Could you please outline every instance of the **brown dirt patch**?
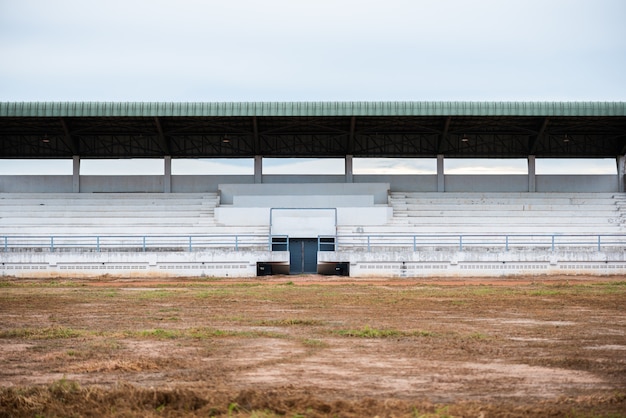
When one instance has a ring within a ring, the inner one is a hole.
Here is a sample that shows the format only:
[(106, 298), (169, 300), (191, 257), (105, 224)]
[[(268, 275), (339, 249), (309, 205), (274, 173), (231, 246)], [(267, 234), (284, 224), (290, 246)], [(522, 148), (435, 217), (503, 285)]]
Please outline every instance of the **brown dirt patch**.
[(293, 276), (243, 280), (79, 280), (65, 281), (6, 279), (0, 283), (0, 416), (254, 416), (258, 417), (407, 416), (626, 416), (626, 281), (621, 277), (553, 277), (525, 279), (393, 280), (352, 280), (314, 276)]

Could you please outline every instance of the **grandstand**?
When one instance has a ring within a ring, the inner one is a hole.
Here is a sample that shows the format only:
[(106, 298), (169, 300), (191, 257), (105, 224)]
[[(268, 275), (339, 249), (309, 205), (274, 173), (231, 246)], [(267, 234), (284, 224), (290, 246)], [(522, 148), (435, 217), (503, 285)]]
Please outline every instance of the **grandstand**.
[[(427, 102), (337, 103), (0, 103), (0, 159), (72, 159), (73, 175), (0, 175), (0, 275), (24, 277), (121, 276), (190, 276), (249, 277), (258, 275), (316, 273), (358, 277), (497, 276), (540, 274), (626, 274), (626, 194), (624, 188), (626, 141), (626, 103)], [(165, 174), (152, 176), (85, 176), (80, 173), (81, 158), (162, 158)], [(340, 157), (345, 163), (344, 175), (267, 175), (261, 167), (264, 157)], [(416, 157), (437, 159), (437, 174), (403, 175), (353, 174), (354, 157)], [(449, 175), (442, 169), (447, 158), (525, 158), (529, 166), (527, 175)], [(172, 158), (254, 158), (254, 175), (171, 175)], [(535, 159), (544, 158), (616, 158), (617, 175), (535, 175)]]

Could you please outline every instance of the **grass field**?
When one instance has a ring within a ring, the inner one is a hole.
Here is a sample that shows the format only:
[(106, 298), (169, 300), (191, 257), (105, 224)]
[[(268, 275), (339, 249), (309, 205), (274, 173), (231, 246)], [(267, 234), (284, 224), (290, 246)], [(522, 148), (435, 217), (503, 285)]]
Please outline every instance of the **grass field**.
[(137, 416), (328, 417), (482, 417), (501, 416), (626, 417), (626, 280), (620, 278), (503, 280), (499, 282), (377, 281), (324, 281), (296, 276), (267, 280), (213, 280), (183, 279), (172, 281), (106, 280), (30, 280), (6, 278), (0, 280), (0, 417)]

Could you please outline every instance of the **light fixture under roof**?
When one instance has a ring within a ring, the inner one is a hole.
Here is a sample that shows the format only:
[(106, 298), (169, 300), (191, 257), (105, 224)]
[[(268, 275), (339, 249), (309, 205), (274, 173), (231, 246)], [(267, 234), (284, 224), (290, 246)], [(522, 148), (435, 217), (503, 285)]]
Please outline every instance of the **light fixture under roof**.
[(565, 143), (569, 143), (571, 140), (571, 139), (566, 133), (563, 139), (564, 144)]
[(230, 139), (229, 139), (228, 135), (224, 135), (224, 137), (222, 139), (222, 143), (226, 144), (230, 143)]
[(465, 143), (469, 142), (469, 137), (468, 139), (467, 135), (464, 134), (462, 138), (461, 137), (461, 142)]
[(47, 134), (42, 138), (42, 142), (45, 143), (49, 143), (50, 141), (50, 140)]

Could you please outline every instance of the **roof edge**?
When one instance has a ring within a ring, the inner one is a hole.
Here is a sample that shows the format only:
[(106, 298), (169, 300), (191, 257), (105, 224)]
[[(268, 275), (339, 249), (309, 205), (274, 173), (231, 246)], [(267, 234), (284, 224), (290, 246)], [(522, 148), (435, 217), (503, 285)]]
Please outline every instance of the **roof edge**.
[(315, 102), (0, 102), (0, 117), (202, 117), (271, 116), (575, 116), (626, 116), (626, 102), (588, 101), (559, 102), (481, 101), (358, 101), (320, 102)]

